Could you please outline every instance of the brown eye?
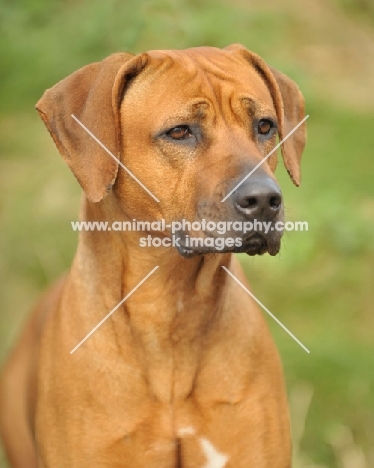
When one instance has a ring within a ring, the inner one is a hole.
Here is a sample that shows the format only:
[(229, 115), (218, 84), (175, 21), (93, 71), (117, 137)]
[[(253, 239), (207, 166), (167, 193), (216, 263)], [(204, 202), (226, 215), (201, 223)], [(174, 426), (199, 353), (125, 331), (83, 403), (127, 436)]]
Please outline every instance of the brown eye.
[(267, 135), (273, 127), (274, 126), (272, 121), (267, 119), (261, 119), (258, 123), (258, 133), (262, 135)]
[(173, 128), (167, 132), (167, 135), (171, 138), (175, 140), (183, 140), (189, 138), (193, 136), (188, 126), (180, 126)]

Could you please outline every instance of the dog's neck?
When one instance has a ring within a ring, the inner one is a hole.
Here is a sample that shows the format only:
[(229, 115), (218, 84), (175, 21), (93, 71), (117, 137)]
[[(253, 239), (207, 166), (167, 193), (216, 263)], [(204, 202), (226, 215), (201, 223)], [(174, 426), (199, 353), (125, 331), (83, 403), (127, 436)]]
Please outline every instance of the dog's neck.
[[(222, 297), (226, 289), (227, 274), (221, 266), (229, 267), (231, 254), (214, 254), (184, 259), (175, 248), (139, 247), (139, 238), (145, 234), (140, 232), (87, 231), (80, 233), (80, 240), (74, 266), (80, 282), (84, 281), (85, 271), (95, 272), (87, 280), (87, 285), (90, 289), (88, 296), (92, 295), (97, 299), (92, 309), (97, 316), (89, 320), (99, 323), (102, 318), (126, 296), (158, 265), (157, 270), (127, 298), (124, 304), (110, 317), (117, 342), (132, 340), (142, 356), (144, 367), (155, 374), (155, 378), (147, 376), (154, 384), (154, 392), (160, 395), (165, 393), (165, 388), (157, 390), (158, 385), (157, 371), (167, 373), (168, 362), (173, 369), (178, 355), (190, 370), (189, 374), (192, 378), (197, 367), (197, 361), (207, 335), (219, 319), (221, 311), (217, 304), (223, 304)], [(83, 206), (82, 219), (112, 222), (119, 219), (115, 210), (86, 202)], [(189, 386), (186, 381), (181, 392), (187, 391)], [(174, 394), (173, 385), (169, 385), (170, 392)], [(97, 301), (102, 301), (100, 307)]]
[[(141, 247), (140, 238), (148, 237), (148, 233), (131, 230), (121, 231), (107, 230), (81, 231), (78, 253), (81, 260), (94, 262), (101, 266), (94, 270), (98, 278), (103, 276), (112, 278), (112, 282), (103, 280), (103, 287), (109, 289), (118, 289), (120, 283), (125, 294), (130, 292), (134, 288), (157, 266), (159, 267), (149, 279), (152, 284), (152, 291), (158, 284), (160, 296), (156, 295), (152, 300), (171, 298), (177, 298), (180, 290), (184, 292), (188, 300), (192, 295), (196, 298), (207, 299), (210, 294), (216, 295), (215, 281), (224, 276), (221, 266), (229, 267), (231, 254), (215, 254), (201, 255), (186, 259), (173, 247)], [(109, 227), (115, 221), (131, 221), (116, 204), (114, 197), (107, 197), (105, 205), (101, 203), (91, 203), (84, 199), (82, 204), (81, 217), (83, 221), (91, 221), (107, 222)]]

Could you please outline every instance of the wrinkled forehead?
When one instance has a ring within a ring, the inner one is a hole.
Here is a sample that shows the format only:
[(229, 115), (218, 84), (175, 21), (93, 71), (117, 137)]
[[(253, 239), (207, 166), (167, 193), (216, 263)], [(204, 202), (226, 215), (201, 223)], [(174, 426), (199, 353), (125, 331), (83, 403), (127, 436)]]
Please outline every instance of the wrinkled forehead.
[(151, 51), (147, 53), (149, 57), (147, 68), (137, 79), (139, 86), (135, 86), (138, 90), (138, 100), (146, 99), (150, 107), (157, 106), (164, 109), (193, 107), (202, 111), (209, 104), (220, 107), (236, 99), (249, 107), (256, 107), (266, 112), (274, 109), (273, 101), (267, 84), (262, 76), (248, 63), (231, 52), (219, 49), (206, 47), (180, 50)]

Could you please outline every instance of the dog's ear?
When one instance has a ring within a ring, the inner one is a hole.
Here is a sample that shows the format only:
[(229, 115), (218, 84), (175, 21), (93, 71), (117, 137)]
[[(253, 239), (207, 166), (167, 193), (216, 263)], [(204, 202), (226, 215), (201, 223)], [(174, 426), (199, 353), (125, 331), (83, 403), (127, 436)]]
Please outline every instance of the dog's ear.
[(104, 145), (111, 151), (116, 158), (120, 159), (121, 147), (121, 130), (119, 110), (126, 83), (143, 69), (147, 62), (147, 54), (136, 56), (125, 53), (116, 53), (99, 62), (85, 66), (47, 90), (38, 102), (36, 107), (52, 137), (59, 151), (79, 182), (87, 197), (90, 201), (95, 202), (102, 200), (111, 188), (115, 181), (118, 169), (118, 162), (107, 153), (78, 123), (72, 116), (73, 115)]
[[(304, 99), (297, 85), (288, 77), (274, 68), (268, 66), (263, 59), (256, 54), (247, 50), (245, 47), (239, 44), (234, 44), (225, 49), (239, 54), (248, 62), (249, 62), (265, 81), (273, 98), (277, 114), (279, 127), (279, 137), (281, 141), (305, 116), (305, 112)], [(300, 182), (300, 162), (306, 139), (306, 127), (305, 122), (281, 145), (282, 154), (285, 166), (291, 178), (295, 185), (299, 186)]]
[[(305, 116), (305, 107), (303, 95), (296, 84), (287, 76), (272, 67), (269, 68), (277, 83), (280, 91), (282, 103), (279, 107), (283, 107), (284, 121), (279, 131), (279, 135), (281, 140), (299, 124)], [(282, 144), (281, 150), (285, 165), (294, 183), (298, 186), (300, 183), (300, 165), (302, 153), (304, 149), (306, 140), (306, 127), (305, 122)]]

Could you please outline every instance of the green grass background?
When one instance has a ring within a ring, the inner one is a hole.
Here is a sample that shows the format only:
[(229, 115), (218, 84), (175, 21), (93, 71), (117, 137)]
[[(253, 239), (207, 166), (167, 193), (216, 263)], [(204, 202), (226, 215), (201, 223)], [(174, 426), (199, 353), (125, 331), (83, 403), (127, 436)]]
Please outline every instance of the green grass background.
[[(0, 0), (0, 297), (0, 360), (4, 359), (32, 305), (42, 289), (70, 265), (77, 240), (69, 222), (77, 218), (80, 190), (74, 178), (59, 156), (33, 106), (45, 89), (83, 65), (119, 50), (141, 51), (160, 48), (179, 48), (202, 45), (222, 46), (240, 42), (292, 77), (300, 86), (306, 98), (308, 114), (308, 142), (302, 164), (303, 180), (300, 188), (293, 187), (281, 163), (277, 172), (285, 197), (288, 220), (308, 220), (309, 232), (285, 234), (281, 255), (277, 257), (241, 258), (257, 296), (311, 351), (309, 356), (269, 318), (269, 324), (281, 353), (286, 373), (294, 435), (294, 467), (299, 468), (369, 468), (374, 466), (374, 190), (374, 4), (369, 0), (263, 1), (230, 0), (144, 0), (140, 1)], [(0, 468), (8, 467), (0, 454)]]

